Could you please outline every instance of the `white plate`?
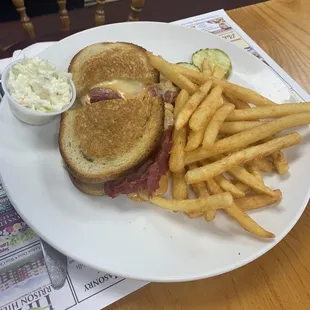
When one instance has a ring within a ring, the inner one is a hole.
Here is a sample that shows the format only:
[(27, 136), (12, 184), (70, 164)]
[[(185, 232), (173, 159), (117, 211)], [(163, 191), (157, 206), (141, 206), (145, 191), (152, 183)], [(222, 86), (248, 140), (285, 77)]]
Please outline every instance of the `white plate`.
[[(303, 144), (284, 152), (290, 163), (290, 172), (284, 177), (274, 175), (266, 178), (266, 183), (273, 188), (281, 188), (284, 197), (278, 206), (250, 213), (252, 217), (266, 228), (276, 234), (276, 240), (263, 240), (253, 237), (220, 212), (214, 222), (208, 224), (202, 219), (188, 219), (185, 215), (173, 213), (148, 204), (134, 203), (125, 196), (114, 199), (107, 197), (92, 197), (82, 194), (72, 185), (67, 173), (63, 168), (58, 148), (58, 132), (59, 120), (42, 127), (24, 125), (11, 114), (6, 98), (0, 108), (0, 171), (5, 188), (12, 203), (23, 218), (43, 239), (62, 252), (91, 267), (126, 277), (144, 280), (159, 281), (182, 281), (208, 277), (223, 273), (239, 267), (252, 261), (273, 247), (286, 235), (300, 217), (308, 201), (310, 178), (308, 167), (310, 148), (308, 125), (298, 129), (304, 136)], [(250, 54), (215, 36), (174, 25), (159, 23), (135, 23), (117, 24), (94, 28), (67, 38), (53, 45), (40, 55), (62, 69), (66, 69), (71, 59), (79, 50), (92, 43), (103, 41), (124, 41), (136, 43), (172, 62), (189, 61), (192, 53), (201, 48), (209, 47), (222, 49), (231, 57), (233, 64), (233, 73), (231, 80), (256, 90), (278, 102), (287, 102), (292, 100), (289, 89), (267, 66)]]

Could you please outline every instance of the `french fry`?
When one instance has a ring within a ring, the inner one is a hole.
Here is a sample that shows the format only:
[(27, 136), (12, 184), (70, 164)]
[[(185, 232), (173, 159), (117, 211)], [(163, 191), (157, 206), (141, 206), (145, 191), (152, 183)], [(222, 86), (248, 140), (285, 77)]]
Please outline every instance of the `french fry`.
[(253, 104), (257, 106), (273, 105), (276, 104), (276, 103), (266, 98), (254, 91), (250, 89), (229, 82), (225, 80), (217, 79), (213, 77), (214, 82), (216, 85), (220, 85), (224, 90), (224, 93), (232, 96), (236, 98)]
[(273, 153), (272, 152), (271, 156), (273, 160), (273, 163), (278, 173), (281, 175), (285, 174), (289, 169), (289, 165), (285, 158), (284, 154), (280, 151), (278, 151)]
[[(191, 186), (197, 198), (204, 197), (208, 197), (209, 195), (209, 193), (206, 184), (203, 182), (195, 184), (193, 184)], [(200, 211), (194, 211), (190, 212), (187, 212), (187, 215), (192, 218), (194, 218), (202, 216), (204, 213)], [(189, 169), (193, 169), (199, 166), (196, 165), (198, 164), (191, 164), (189, 167)]]
[(231, 103), (227, 98), (227, 97), (223, 95), (225, 94), (222, 94), (223, 104), (231, 104)]
[(216, 215), (216, 209), (209, 209), (211, 210), (207, 210), (204, 214), (204, 217), (207, 222), (209, 222), (215, 219)]
[(173, 129), (172, 139), (172, 143), (173, 143), (171, 148), (169, 162), (169, 167), (170, 171), (175, 172), (179, 172), (183, 170), (184, 168), (184, 149), (186, 145), (186, 141), (187, 129), (184, 127), (179, 130)]
[(288, 103), (286, 104), (281, 104), (273, 106), (269, 105), (268, 106), (256, 107), (249, 109), (236, 110), (231, 113), (227, 118), (228, 121), (249, 121), (267, 118), (276, 118), (293, 114), (303, 113), (306, 112), (310, 112), (310, 103)]
[[(230, 170), (226, 171), (237, 180), (237, 184), (236, 182), (235, 185), (237, 188), (245, 193), (246, 192), (251, 188), (255, 191), (259, 193), (265, 193), (273, 196), (273, 192), (266, 186), (265, 186), (263, 182), (260, 182), (243, 167), (239, 166), (232, 168)], [(226, 157), (222, 155), (217, 155), (212, 158), (215, 161), (222, 160)], [(206, 160), (202, 161), (201, 164), (204, 165), (210, 163), (207, 158)]]
[(267, 158), (258, 158), (254, 160), (254, 161), (260, 170), (266, 172), (270, 172), (274, 171), (274, 166), (272, 162), (267, 160)]
[[(226, 192), (230, 192), (234, 198), (240, 198), (245, 196), (245, 193), (239, 189), (222, 175), (219, 175), (214, 178), (214, 179), (221, 188)], [(194, 186), (194, 184), (191, 185)], [(197, 183), (200, 184), (202, 183)]]
[(218, 194), (223, 192), (223, 191), (216, 181), (214, 179), (210, 179), (206, 181), (206, 183), (210, 192), (214, 195), (214, 194)]
[(185, 181), (185, 170), (182, 171), (177, 173), (172, 173), (172, 195), (173, 199), (178, 200), (183, 200), (188, 199), (188, 192), (187, 185)]
[(256, 158), (261, 158), (281, 149), (286, 148), (299, 143), (301, 140), (301, 136), (297, 133), (290, 133), (290, 134), (280, 137), (274, 139), (266, 143), (255, 146), (250, 147), (246, 149), (236, 152), (217, 161), (195, 169), (191, 170), (186, 173), (185, 178), (186, 182), (190, 184), (197, 183), (203, 181), (205, 181), (223, 173), (232, 168), (252, 160)]
[(186, 152), (195, 150), (196, 149), (201, 145), (204, 135), (204, 131), (203, 130), (197, 131), (190, 130), (190, 132), (187, 139), (187, 143), (185, 149), (184, 149)]
[(187, 144), (185, 148), (185, 151), (192, 151), (198, 148), (201, 144), (205, 135), (206, 127), (209, 124), (205, 123), (198, 131), (195, 131), (191, 130), (187, 140)]
[(254, 162), (256, 161), (251, 161), (253, 162), (248, 163), (247, 168), (248, 171), (260, 181), (263, 183), (264, 183), (263, 178), (260, 172), (260, 170), (256, 163)]
[(226, 192), (217, 195), (213, 195), (208, 197), (188, 200), (171, 200), (156, 196), (152, 197), (148, 197), (146, 193), (142, 192), (138, 192), (139, 195), (142, 199), (160, 207), (163, 208), (175, 211), (184, 211), (182, 212), (199, 211), (205, 212), (209, 209), (222, 209), (226, 208), (230, 206), (234, 203), (232, 195), (230, 193)]
[[(259, 225), (249, 216), (238, 206), (234, 203), (233, 205), (228, 208), (223, 209), (228, 215), (236, 220), (243, 228), (249, 232), (261, 237), (268, 238), (274, 238), (273, 234), (267, 231)], [(209, 210), (209, 211), (205, 213), (205, 217), (206, 221), (211, 221), (215, 216), (215, 211)], [(212, 188), (211, 193), (213, 194), (216, 192), (221, 194), (222, 190), (223, 189), (215, 187), (214, 184), (210, 187)], [(278, 193), (277, 193), (273, 195), (278, 195)], [(213, 189), (215, 192), (212, 192)]]
[[(211, 179), (211, 182), (206, 181), (207, 184), (211, 187), (210, 192), (214, 194), (220, 193), (224, 191), (227, 191), (232, 193), (233, 197), (244, 197), (246, 192), (250, 189), (250, 187), (240, 182), (236, 182), (234, 185), (230, 180), (227, 180), (224, 176), (220, 175), (220, 176), (216, 177), (213, 179)], [(206, 165), (210, 163), (210, 160), (206, 159), (207, 160), (200, 161), (200, 166), (202, 166)], [(220, 155), (212, 158), (213, 161), (219, 160), (225, 157)], [(230, 184), (227, 183), (229, 182)]]
[(183, 89), (187, 90), (189, 94), (193, 94), (198, 88), (198, 86), (192, 82), (173, 67), (174, 66), (165, 60), (160, 56), (156, 56), (154, 55), (150, 52), (146, 52), (146, 56), (147, 55), (152, 66), (154, 67), (160, 72), (169, 80), (176, 85), (182, 89)]
[[(281, 200), (282, 194), (280, 190), (272, 190), (265, 185), (260, 171), (270, 172), (275, 170), (280, 174), (284, 173), (290, 168), (281, 150), (301, 142), (301, 136), (297, 133), (291, 133), (281, 137), (273, 137), (277, 133), (290, 128), (310, 123), (310, 103), (302, 103), (278, 105), (274, 102), (250, 89), (231, 83), (223, 79), (225, 74), (222, 68), (218, 64), (212, 72), (206, 58), (202, 61), (201, 72), (176, 64), (169, 63), (160, 56), (147, 52), (150, 63), (168, 80), (182, 89), (176, 100), (175, 106), (165, 102), (165, 111), (173, 114), (175, 122), (172, 137), (172, 146), (169, 162), (169, 167), (172, 174), (172, 201), (162, 197), (167, 191), (170, 172), (160, 179), (160, 187), (150, 198), (145, 191), (139, 192), (131, 199), (141, 199), (166, 209), (184, 212), (191, 218), (203, 215), (206, 221), (211, 221), (215, 218), (217, 209), (223, 209), (229, 216), (235, 220), (247, 231), (263, 238), (274, 238), (274, 234), (266, 230), (254, 221), (245, 211), (261, 208)], [(197, 198), (188, 200), (188, 185), (190, 184)], [(223, 173), (229, 174), (233, 179), (226, 178)], [(245, 196), (248, 190), (256, 193)]]
[(206, 82), (210, 76), (207, 74), (206, 73), (197, 71), (184, 67), (181, 65), (175, 64), (177, 65), (173, 65), (173, 66), (176, 70), (182, 74), (194, 83), (197, 84), (202, 84)]
[[(206, 182), (206, 183), (211, 194), (214, 195), (218, 194), (223, 193), (223, 191), (220, 187), (216, 182), (214, 179), (211, 179)], [(207, 210), (204, 214), (204, 217), (207, 222), (209, 222), (213, 220), (215, 218), (216, 214), (216, 210), (214, 209), (209, 209), (211, 210)]]
[(206, 76), (211, 77), (212, 75), (212, 71), (207, 60), (207, 58), (204, 58), (202, 64), (201, 70), (205, 73)]
[(225, 212), (231, 217), (237, 221), (244, 229), (253, 234), (263, 238), (274, 238), (275, 236), (274, 234), (266, 230), (259, 225), (248, 215), (239, 207), (235, 204), (234, 205), (230, 207), (225, 209)]
[(191, 116), (199, 105), (207, 95), (212, 85), (212, 81), (208, 81), (204, 84), (190, 97), (181, 110), (178, 114), (176, 119), (175, 124), (176, 129), (179, 129), (185, 126), (188, 122)]
[(199, 182), (201, 183), (192, 184), (192, 188), (194, 192), (197, 197), (197, 198), (202, 197), (208, 197), (209, 195), (206, 184), (203, 182)]
[[(224, 192), (223, 191), (214, 179), (211, 179), (206, 182), (206, 183), (210, 193), (213, 195), (219, 194)], [(207, 222), (213, 221), (216, 216), (216, 210), (212, 209), (210, 209), (204, 213), (204, 217)], [(199, 163), (203, 165), (205, 163)]]
[(225, 73), (221, 66), (217, 65), (214, 68), (214, 70), (212, 76), (218, 79), (223, 79), (225, 75)]
[[(184, 127), (179, 130), (173, 129), (172, 140), (172, 147), (170, 153), (169, 163), (169, 167), (172, 172), (178, 172), (183, 170), (184, 168), (184, 150), (186, 143), (186, 139), (187, 131), (186, 127)], [(189, 96), (188, 92), (185, 90), (181, 90), (181, 91), (177, 97), (176, 100), (174, 111), (174, 118), (177, 116), (186, 102), (188, 100)]]
[(210, 120), (216, 111), (223, 103), (221, 99), (222, 89), (220, 86), (216, 87), (212, 89), (209, 95), (205, 98), (192, 115), (189, 121), (189, 126), (192, 130), (197, 131), (198, 131), (209, 123)]
[(227, 104), (222, 106), (216, 111), (214, 115), (211, 119), (205, 131), (203, 140), (202, 147), (206, 149), (210, 149), (213, 147), (214, 143), (215, 142), (220, 129), (223, 123), (229, 114), (234, 110), (235, 106), (232, 104)]
[[(275, 166), (275, 168), (280, 175), (282, 175), (288, 171), (289, 167), (289, 165), (285, 158), (284, 154), (280, 151), (278, 151), (273, 153), (270, 155), (272, 170), (270, 171), (273, 171)], [(273, 137), (272, 135), (272, 137), (268, 137), (264, 139), (262, 139), (262, 142), (266, 142), (270, 141)], [(267, 163), (270, 164), (270, 162)], [(265, 171), (267, 170), (262, 170)]]
[(235, 204), (243, 210), (246, 211), (262, 208), (269, 205), (273, 204), (281, 200), (282, 199), (282, 195), (281, 191), (277, 189), (278, 190), (274, 190), (274, 195), (272, 196), (264, 194), (253, 195), (244, 197), (243, 198), (235, 199)]
[[(214, 195), (218, 194), (223, 193), (223, 191), (215, 181), (214, 179), (210, 179), (207, 183), (210, 191), (212, 195)], [(214, 209), (210, 209), (204, 213), (204, 217), (207, 222), (209, 222), (215, 219), (216, 215), (216, 210)]]
[(259, 126), (263, 124), (263, 122), (259, 121), (239, 121), (233, 122), (225, 121), (222, 125), (220, 129), (220, 133), (226, 134), (228, 135), (232, 135), (246, 130), (252, 128)]
[(245, 109), (250, 108), (250, 105), (246, 102), (242, 100), (235, 98), (231, 95), (227, 94), (225, 94), (225, 96), (228, 100), (231, 103), (235, 105), (236, 109)]
[(182, 89), (178, 95), (176, 99), (174, 110), (174, 118), (176, 118), (176, 117), (185, 104), (189, 98), (189, 93), (184, 89)]
[(247, 185), (256, 192), (260, 194), (265, 194), (273, 196), (275, 194), (271, 189), (264, 185), (264, 184), (251, 174), (243, 167), (234, 167), (229, 170), (228, 173), (229, 174), (236, 179), (246, 185)]
[(223, 139), (215, 142), (214, 147), (210, 150), (206, 150), (201, 147), (195, 150), (190, 152), (186, 152), (185, 157), (185, 165), (205, 159), (219, 154), (228, 153), (232, 151), (237, 149), (241, 149), (264, 138), (271, 136), (283, 130), (297, 126), (306, 124), (310, 124), (310, 112), (306, 113), (301, 113), (282, 117), (262, 124), (262, 125), (252, 128), (246, 130)]
[(241, 191), (245, 193), (251, 188), (247, 185), (239, 181), (238, 181), (234, 184), (235, 186), (235, 187), (239, 189)]
[[(202, 197), (207, 197), (209, 196), (209, 192), (208, 192), (206, 184), (203, 182), (200, 183), (192, 184), (192, 188), (194, 192), (197, 197), (197, 198)], [(187, 168), (192, 169), (198, 168), (198, 165), (196, 164), (192, 164)]]

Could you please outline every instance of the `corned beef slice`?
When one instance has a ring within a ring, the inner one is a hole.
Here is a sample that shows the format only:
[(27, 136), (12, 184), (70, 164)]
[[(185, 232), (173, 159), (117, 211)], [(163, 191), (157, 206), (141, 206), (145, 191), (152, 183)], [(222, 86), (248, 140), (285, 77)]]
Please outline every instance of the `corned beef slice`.
[(149, 195), (152, 195), (153, 192), (159, 188), (159, 183), (161, 176), (165, 174), (168, 170), (168, 165), (169, 155), (171, 148), (172, 144), (171, 140), (172, 128), (167, 129), (163, 135), (161, 144), (159, 146), (158, 150), (153, 157), (148, 160), (135, 172), (125, 177), (116, 180), (105, 182), (104, 187), (105, 193), (112, 198), (116, 197), (121, 194), (127, 194), (134, 193), (141, 190), (147, 190)]
[[(174, 104), (176, 98), (178, 94), (177, 88), (171, 83), (165, 82), (166, 83), (162, 83), (151, 85), (153, 86), (148, 87), (148, 90), (151, 95), (155, 97), (161, 97), (163, 100), (165, 102)], [(89, 91), (90, 103), (94, 103), (100, 101), (115, 99), (120, 99), (122, 98), (119, 92), (116, 91), (110, 88), (104, 87), (95, 87)]]
[(115, 99), (120, 99), (122, 98), (120, 94), (112, 89), (108, 88), (101, 87), (97, 87), (95, 88), (94, 88), (89, 91), (90, 103), (94, 103), (100, 101)]

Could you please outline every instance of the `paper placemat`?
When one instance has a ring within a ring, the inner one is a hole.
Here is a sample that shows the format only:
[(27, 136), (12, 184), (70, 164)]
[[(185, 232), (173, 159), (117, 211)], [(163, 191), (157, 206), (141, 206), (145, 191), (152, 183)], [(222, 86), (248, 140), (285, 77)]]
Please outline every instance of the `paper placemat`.
[[(69, 258), (67, 280), (65, 285), (60, 291), (54, 291), (50, 285), (38, 238), (19, 216), (10, 203), (0, 183), (0, 310), (21, 310), (40, 308), (51, 310), (82, 309), (101, 309), (147, 284), (144, 282), (121, 278), (117, 276), (94, 270)], [(297, 101), (310, 101), (310, 96), (285, 72), (252, 40), (242, 31), (240, 27), (231, 20), (224, 10), (220, 10), (174, 22), (185, 27), (190, 27), (215, 34), (243, 48), (257, 57), (262, 61), (287, 84)]]

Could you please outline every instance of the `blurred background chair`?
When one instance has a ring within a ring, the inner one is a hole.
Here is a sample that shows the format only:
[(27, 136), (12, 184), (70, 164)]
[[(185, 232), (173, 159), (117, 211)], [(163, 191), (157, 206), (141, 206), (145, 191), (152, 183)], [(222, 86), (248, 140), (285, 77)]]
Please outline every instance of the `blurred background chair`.
[[(204, 13), (223, 8), (227, 10), (252, 4), (267, 1), (265, 0), (220, 0), (212, 1), (194, 0), (188, 1), (170, 0), (68, 0), (0, 0), (0, 59), (10, 57), (15, 50), (24, 48), (37, 42), (58, 41), (69, 35), (88, 29), (97, 25), (123, 22), (129, 20), (137, 20), (163, 22), (169, 22)], [(22, 18), (22, 23), (18, 20)], [(22, 27), (26, 30), (22, 32)]]
[[(47, 0), (43, 1), (37, 0), (1, 0), (0, 17), (0, 21), (11, 21), (20, 18), (21, 24), (24, 30), (31, 39), (35, 39), (35, 28), (31, 20), (31, 17), (55, 13), (58, 11), (60, 19), (60, 28), (62, 32), (69, 32), (70, 30), (70, 11), (77, 8), (89, 7), (96, 4), (96, 8), (94, 16), (94, 26), (103, 25), (105, 22), (105, 5), (110, 2), (121, 1), (123, 0)], [(128, 18), (129, 21), (135, 21), (139, 19), (139, 14), (143, 8), (144, 4), (144, 0), (132, 0), (131, 2)]]

